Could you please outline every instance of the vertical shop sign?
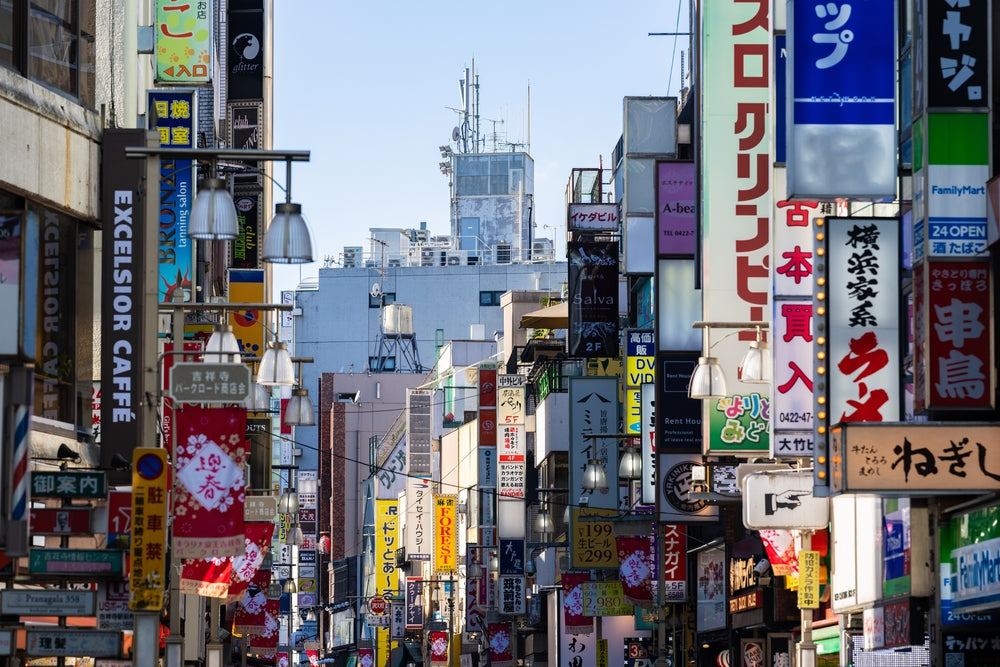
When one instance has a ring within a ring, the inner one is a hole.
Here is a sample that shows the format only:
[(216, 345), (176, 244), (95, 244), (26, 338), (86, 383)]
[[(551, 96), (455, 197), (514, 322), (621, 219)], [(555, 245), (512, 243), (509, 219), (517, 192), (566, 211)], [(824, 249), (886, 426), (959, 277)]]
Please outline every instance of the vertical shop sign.
[(839, 196), (859, 199), (893, 197), (896, 191), (896, 53), (894, 4), (889, 2), (866, 2), (846, 4), (788, 3), (790, 92), (792, 98), (788, 152), (788, 192), (790, 198), (828, 199)]
[(189, 2), (178, 0), (156, 0), (155, 9), (156, 13), (154, 26), (156, 63), (156, 79), (158, 83), (173, 84), (210, 84), (213, 69), (212, 52), (211, 2)]
[(526, 377), (521, 375), (502, 375), (497, 375), (497, 402), (498, 436), (497, 441), (498, 495), (502, 497), (517, 498), (525, 498), (526, 472), (526, 433), (524, 421), (526, 414)]
[(919, 413), (928, 410), (973, 411), (993, 408), (994, 390), (992, 378), (993, 359), (991, 306), (992, 302), (992, 281), (988, 261), (928, 261), (914, 267), (913, 275), (914, 311), (921, 316), (914, 319), (914, 410)]
[(572, 242), (567, 244), (569, 295), (569, 355), (576, 357), (614, 357), (619, 355), (619, 332), (618, 293), (619, 259), (617, 242)]
[(431, 465), (431, 404), (433, 392), (429, 390), (407, 389), (407, 448), (408, 474), (422, 477), (428, 477), (432, 474)]
[[(193, 244), (188, 235), (188, 227), (195, 197), (193, 160), (189, 159), (166, 157), (160, 159), (159, 200), (157, 228), (157, 253), (159, 265), (158, 301), (171, 302), (176, 292), (184, 295), (183, 301), (193, 301)], [(158, 134), (161, 148), (193, 148), (196, 131), (195, 105), (195, 90), (168, 89), (147, 91), (147, 100), (149, 128)]]

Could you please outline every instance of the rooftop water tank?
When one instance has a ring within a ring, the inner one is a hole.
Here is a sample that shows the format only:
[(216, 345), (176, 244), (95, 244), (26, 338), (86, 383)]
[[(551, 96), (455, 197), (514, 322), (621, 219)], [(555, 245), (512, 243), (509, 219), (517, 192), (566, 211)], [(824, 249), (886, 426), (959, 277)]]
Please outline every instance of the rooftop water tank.
[(393, 303), (385, 306), (383, 310), (383, 317), (382, 324), (384, 333), (392, 335), (402, 335), (413, 334), (412, 311), (412, 307), (403, 304)]

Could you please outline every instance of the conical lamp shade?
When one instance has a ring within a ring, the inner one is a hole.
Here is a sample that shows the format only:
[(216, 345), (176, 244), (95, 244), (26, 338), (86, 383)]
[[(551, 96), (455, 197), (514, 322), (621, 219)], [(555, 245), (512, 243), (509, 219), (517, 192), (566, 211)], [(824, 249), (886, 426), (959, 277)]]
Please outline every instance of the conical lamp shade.
[(293, 203), (283, 203), (276, 206), (276, 214), (266, 232), (263, 244), (262, 257), (264, 262), (289, 264), (313, 262), (311, 238), (306, 220), (301, 213), (301, 205)]
[(770, 350), (767, 341), (752, 341), (740, 365), (741, 373), (740, 380), (745, 383), (770, 383), (772, 376), (772, 360)]
[(725, 377), (716, 357), (699, 357), (698, 362), (689, 382), (688, 393), (689, 398), (696, 399), (719, 399), (728, 396)]
[(294, 384), (294, 368), (285, 342), (270, 342), (262, 358), (258, 370), (257, 383), (267, 386), (290, 386)]
[(582, 485), (585, 490), (598, 490), (603, 491), (608, 489), (608, 485), (606, 473), (600, 461), (596, 459), (592, 459), (588, 461), (583, 473)]
[(239, 363), (241, 359), (240, 348), (231, 325), (227, 324), (218, 324), (207, 341), (205, 348), (204, 361), (210, 363)]
[(635, 447), (629, 446), (626, 449), (621, 459), (619, 467), (619, 478), (625, 480), (634, 480), (640, 478), (642, 469), (642, 460)]
[(235, 240), (238, 235), (238, 223), (234, 202), (223, 180), (215, 178), (207, 178), (199, 184), (199, 191), (193, 204), (187, 233), (189, 237), (201, 240)]
[(291, 426), (308, 426), (315, 425), (315, 414), (313, 404), (309, 397), (306, 389), (298, 388), (295, 389), (285, 408), (284, 419), (285, 424)]

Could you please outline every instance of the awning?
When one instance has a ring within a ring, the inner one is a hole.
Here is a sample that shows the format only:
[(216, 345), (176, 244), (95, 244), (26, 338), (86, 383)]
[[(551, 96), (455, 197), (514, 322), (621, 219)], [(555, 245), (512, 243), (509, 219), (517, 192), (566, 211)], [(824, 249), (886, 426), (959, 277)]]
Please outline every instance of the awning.
[(407, 665), (421, 665), (423, 660), (420, 641), (403, 641), (402, 646), (392, 649), (389, 663), (391, 667), (407, 667)]
[(568, 328), (568, 302), (558, 304), (527, 313), (522, 316), (519, 327), (523, 329), (532, 328), (563, 329)]

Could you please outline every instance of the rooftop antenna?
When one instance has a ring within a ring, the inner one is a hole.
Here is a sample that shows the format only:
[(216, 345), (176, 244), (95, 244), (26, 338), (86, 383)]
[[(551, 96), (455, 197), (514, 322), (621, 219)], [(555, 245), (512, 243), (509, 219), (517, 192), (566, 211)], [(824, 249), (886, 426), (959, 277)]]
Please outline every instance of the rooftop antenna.
[(479, 104), (479, 85), (478, 76), (475, 71), (475, 60), (473, 57), (472, 64), (472, 79), (474, 87), (473, 114), (473, 124), (474, 152), (478, 154), (480, 143), (480, 127)]

